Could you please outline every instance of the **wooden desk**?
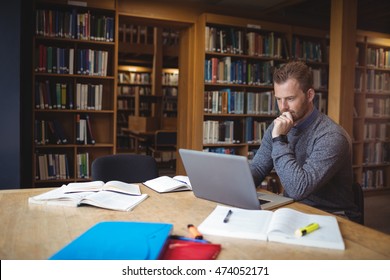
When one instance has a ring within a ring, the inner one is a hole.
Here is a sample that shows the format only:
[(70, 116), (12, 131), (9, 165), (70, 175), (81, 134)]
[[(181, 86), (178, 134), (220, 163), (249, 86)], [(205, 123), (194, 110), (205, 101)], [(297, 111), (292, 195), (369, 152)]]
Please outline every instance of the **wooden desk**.
[[(187, 223), (199, 225), (215, 207), (217, 203), (195, 198), (192, 192), (186, 192), (159, 194), (141, 185), (141, 191), (151, 196), (130, 212), (111, 211), (88, 206), (76, 208), (36, 205), (29, 205), (27, 199), (31, 196), (48, 191), (48, 189), (0, 190), (0, 259), (48, 259), (51, 255), (92, 226), (98, 222), (112, 220), (165, 222), (174, 224), (173, 234), (187, 235)], [(270, 242), (228, 238), (214, 236), (207, 239), (213, 242), (222, 244), (222, 250), (218, 257), (220, 259), (386, 259), (390, 259), (390, 236), (341, 218), (337, 216), (346, 247), (346, 251), (314, 248)], [(285, 206), (308, 213), (327, 214), (320, 210), (298, 203)]]
[(152, 143), (154, 135), (154, 132), (150, 131), (144, 131), (144, 132), (132, 130), (131, 129), (123, 128), (122, 131), (123, 133), (128, 134), (129, 138), (135, 139), (134, 140), (134, 152), (138, 154), (139, 152), (139, 147), (140, 143), (144, 143), (146, 146), (145, 150), (148, 152), (148, 148)]

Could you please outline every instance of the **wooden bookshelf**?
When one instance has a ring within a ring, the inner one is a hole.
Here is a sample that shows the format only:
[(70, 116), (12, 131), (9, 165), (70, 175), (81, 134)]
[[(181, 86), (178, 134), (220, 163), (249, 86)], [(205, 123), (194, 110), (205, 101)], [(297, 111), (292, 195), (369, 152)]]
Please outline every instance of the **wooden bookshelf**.
[(93, 160), (100, 156), (115, 153), (116, 113), (115, 99), (116, 91), (116, 42), (115, 1), (85, 1), (86, 6), (77, 6), (45, 1), (36, 1), (33, 12), (35, 21), (33, 38), (32, 89), (32, 111), (31, 126), (33, 138), (32, 143), (32, 186), (36, 187), (53, 186), (75, 181), (85, 181), (90, 180), (90, 166)]
[(119, 14), (118, 41), (118, 113), (117, 141), (118, 145), (118, 152), (133, 152), (137, 150), (127, 130), (135, 130), (148, 133), (160, 129), (176, 129), (177, 113), (178, 79), (179, 74), (178, 67), (178, 53), (179, 31), (167, 25), (162, 26), (154, 21)]
[(389, 58), (390, 54), (390, 36), (387, 34), (383, 34), (358, 30), (356, 44), (355, 84), (354, 105), (353, 130), (354, 172), (355, 180), (361, 183), (365, 191), (379, 192), (390, 187), (390, 62)]
[(204, 67), (196, 69), (196, 83), (200, 85), (195, 94), (199, 99), (196, 109), (197, 129), (203, 137), (196, 140), (195, 148), (215, 152), (238, 154), (246, 156), (250, 159), (255, 153), (261, 143), (262, 134), (279, 112), (273, 96), (272, 72), (274, 68), (292, 59), (305, 60), (316, 73), (316, 81), (320, 110), (326, 113), (328, 74), (328, 41), (326, 32), (307, 28), (299, 28), (280, 24), (212, 14), (203, 14), (199, 19), (198, 23), (200, 31), (198, 35), (197, 44), (198, 53), (196, 61), (205, 61)]

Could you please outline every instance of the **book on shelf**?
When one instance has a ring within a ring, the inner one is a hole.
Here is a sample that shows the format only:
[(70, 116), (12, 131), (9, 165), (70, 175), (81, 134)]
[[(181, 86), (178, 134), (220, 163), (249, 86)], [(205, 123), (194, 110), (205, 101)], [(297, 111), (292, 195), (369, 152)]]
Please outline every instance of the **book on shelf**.
[(32, 204), (39, 204), (76, 207), (84, 205), (89, 205), (112, 210), (123, 211), (131, 211), (136, 206), (147, 198), (148, 194), (142, 194), (137, 184), (130, 184), (118, 181), (112, 181), (105, 183), (101, 181), (93, 181), (91, 182), (70, 183), (36, 196), (30, 197), (27, 201)]
[(77, 178), (89, 178), (89, 165), (90, 167), (89, 160), (89, 153), (87, 152), (83, 153), (78, 153), (76, 157), (77, 163)]
[[(204, 235), (214, 235), (238, 238), (258, 240), (315, 247), (332, 249), (345, 250), (345, 245), (336, 218), (332, 216), (328, 215), (306, 214), (289, 208), (280, 208), (275, 211), (263, 210), (249, 210), (218, 205), (202, 223), (198, 227), (199, 231)], [(305, 227), (312, 223), (319, 223), (319, 229), (300, 237), (295, 235), (296, 230)], [(224, 221), (229, 211), (232, 211), (227, 222)]]
[(157, 192), (162, 193), (178, 191), (183, 191), (192, 190), (192, 187), (188, 177), (182, 175), (178, 175), (173, 177), (166, 176), (162, 176), (143, 182), (144, 185), (153, 190)]
[(36, 180), (48, 180), (65, 179), (69, 179), (69, 171), (68, 156), (65, 154), (35, 154), (36, 168), (36, 177), (35, 175)]
[(52, 260), (146, 260), (159, 259), (166, 245), (169, 236), (173, 228), (173, 224), (163, 223), (142, 222), (120, 221), (104, 221), (96, 224), (71, 241), (49, 258)]
[[(103, 15), (95, 14), (95, 12), (89, 12), (78, 11), (74, 7), (66, 11), (62, 9), (36, 9), (35, 20), (36, 24), (35, 29), (35, 34), (48, 37), (86, 40), (105, 41), (110, 42), (114, 41), (114, 17)], [(68, 5), (79, 5), (81, 3), (86, 5), (86, 2), (76, 1), (68, 1)]]

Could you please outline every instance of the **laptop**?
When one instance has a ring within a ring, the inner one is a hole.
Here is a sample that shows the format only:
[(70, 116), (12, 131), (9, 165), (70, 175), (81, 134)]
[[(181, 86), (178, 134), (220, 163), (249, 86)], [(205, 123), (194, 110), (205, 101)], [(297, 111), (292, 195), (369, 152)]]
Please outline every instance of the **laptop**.
[(193, 192), (196, 197), (216, 202), (227, 205), (245, 209), (258, 210), (260, 209), (267, 210), (282, 206), (293, 202), (292, 198), (285, 197), (281, 195), (273, 194), (258, 193), (250, 170), (247, 158), (243, 156), (223, 154), (184, 149), (179, 149), (179, 151), (183, 164), (192, 186)]

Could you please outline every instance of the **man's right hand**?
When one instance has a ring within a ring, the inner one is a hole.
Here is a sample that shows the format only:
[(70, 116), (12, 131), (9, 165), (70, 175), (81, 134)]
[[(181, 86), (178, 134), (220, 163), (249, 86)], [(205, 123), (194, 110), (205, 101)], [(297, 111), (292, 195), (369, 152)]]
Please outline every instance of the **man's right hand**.
[(291, 128), (293, 127), (294, 123), (292, 115), (290, 112), (284, 112), (278, 117), (274, 120), (274, 126), (272, 132), (272, 138), (274, 138), (280, 135), (287, 135)]

